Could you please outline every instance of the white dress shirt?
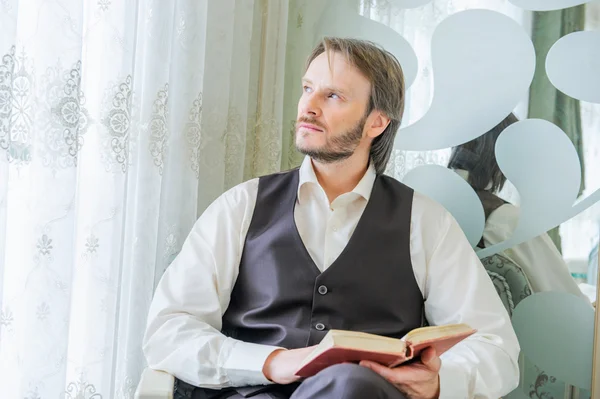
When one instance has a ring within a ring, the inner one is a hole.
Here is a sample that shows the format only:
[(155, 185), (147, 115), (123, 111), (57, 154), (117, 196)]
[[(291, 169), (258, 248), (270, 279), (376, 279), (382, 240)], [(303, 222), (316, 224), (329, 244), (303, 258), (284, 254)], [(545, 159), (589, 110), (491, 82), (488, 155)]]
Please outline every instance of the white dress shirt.
[[(210, 205), (195, 224), (180, 253), (164, 274), (157, 288), (151, 305), (143, 349), (150, 367), (168, 372), (193, 385), (208, 388), (270, 384), (261, 371), (265, 360), (276, 347), (238, 341), (221, 334), (222, 317), (228, 306), (239, 269), (240, 259), (255, 205), (259, 179), (253, 179), (234, 187), (222, 195)], [(519, 346), (508, 316), (488, 276), (457, 223), (444, 208), (425, 196), (415, 193), (413, 201), (410, 240), (411, 261), (417, 283), (425, 300), (425, 314), (430, 324), (437, 325), (466, 322), (479, 331), (441, 356), (440, 387), (442, 398), (497, 398), (513, 390), (518, 384), (518, 359)], [(324, 270), (338, 257), (348, 242), (369, 199), (376, 174), (372, 165), (354, 190), (338, 197), (330, 204), (315, 175), (310, 158), (306, 158), (300, 168), (298, 194), (294, 217), (303, 243), (319, 269)]]

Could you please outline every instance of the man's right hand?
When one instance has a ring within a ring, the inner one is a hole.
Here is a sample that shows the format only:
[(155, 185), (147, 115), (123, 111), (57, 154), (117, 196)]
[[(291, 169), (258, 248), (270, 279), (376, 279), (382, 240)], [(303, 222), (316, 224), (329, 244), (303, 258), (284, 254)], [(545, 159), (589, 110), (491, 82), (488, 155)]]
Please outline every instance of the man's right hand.
[(314, 350), (315, 346), (311, 346), (311, 347), (287, 350), (283, 349), (276, 350), (267, 357), (262, 370), (266, 378), (275, 383), (286, 385), (297, 381), (302, 377), (299, 377), (294, 374), (303, 360)]

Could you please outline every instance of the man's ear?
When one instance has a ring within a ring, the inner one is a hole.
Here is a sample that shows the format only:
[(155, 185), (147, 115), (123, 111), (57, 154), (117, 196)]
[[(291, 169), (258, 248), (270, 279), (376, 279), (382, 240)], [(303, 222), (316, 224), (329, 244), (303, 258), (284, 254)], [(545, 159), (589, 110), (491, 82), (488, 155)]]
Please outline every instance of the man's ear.
[(390, 123), (390, 119), (386, 115), (379, 111), (374, 110), (367, 120), (368, 122), (367, 136), (373, 139), (377, 137), (384, 132)]

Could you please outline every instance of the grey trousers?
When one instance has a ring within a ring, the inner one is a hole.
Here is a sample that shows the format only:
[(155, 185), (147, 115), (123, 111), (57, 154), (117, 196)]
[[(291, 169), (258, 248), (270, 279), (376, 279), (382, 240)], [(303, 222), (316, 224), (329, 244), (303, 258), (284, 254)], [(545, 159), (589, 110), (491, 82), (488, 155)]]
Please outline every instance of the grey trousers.
[(406, 399), (406, 396), (386, 380), (371, 370), (354, 364), (341, 364), (329, 367), (316, 375), (307, 379), (300, 383), (288, 385), (273, 385), (261, 387), (247, 387), (218, 390), (195, 388), (185, 390), (184, 385), (176, 383), (174, 399), (239, 399), (244, 398), (267, 399), (307, 399), (311, 398), (318, 399)]

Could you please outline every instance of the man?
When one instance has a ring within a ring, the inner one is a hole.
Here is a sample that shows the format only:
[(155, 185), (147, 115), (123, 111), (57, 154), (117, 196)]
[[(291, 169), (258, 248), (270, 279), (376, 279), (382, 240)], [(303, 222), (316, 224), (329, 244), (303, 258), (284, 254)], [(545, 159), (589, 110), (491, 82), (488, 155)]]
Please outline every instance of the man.
[[(175, 262), (165, 271), (152, 304), (143, 348), (150, 367), (175, 374), (179, 386), (196, 386), (193, 398), (391, 398), (497, 398), (518, 386), (518, 344), (507, 314), (486, 273), (454, 219), (441, 206), (383, 174), (404, 109), (404, 82), (401, 68), (394, 56), (370, 43), (357, 40), (326, 38), (309, 57), (298, 107), (296, 146), (307, 156), (299, 169), (251, 180), (228, 191), (209, 206), (194, 227)], [(422, 325), (423, 317), (432, 325), (466, 322), (480, 331), (439, 357), (431, 348), (416, 362), (391, 369), (372, 363), (334, 365), (303, 381), (293, 374), (297, 366), (330, 329), (347, 329), (398, 337)]]

